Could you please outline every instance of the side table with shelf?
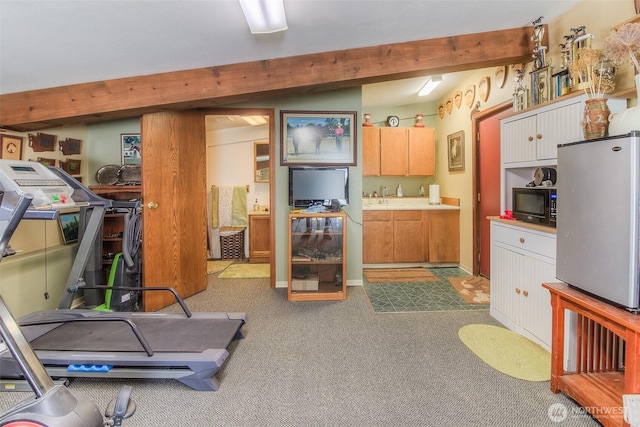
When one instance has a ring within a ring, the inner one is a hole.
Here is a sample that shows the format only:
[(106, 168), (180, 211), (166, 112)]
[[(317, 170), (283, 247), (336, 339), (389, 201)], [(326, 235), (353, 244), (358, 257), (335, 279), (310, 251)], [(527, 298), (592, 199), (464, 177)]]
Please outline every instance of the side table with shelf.
[[(108, 210), (105, 214), (102, 233), (102, 265), (105, 282), (106, 283), (114, 258), (116, 254), (122, 252), (125, 212), (117, 210)], [(92, 186), (88, 188), (97, 195), (111, 200), (118, 201), (131, 200), (141, 198), (141, 186), (137, 185), (115, 185), (111, 186)]]
[(289, 244), (288, 269), (288, 301), (346, 300), (346, 215), (342, 213), (301, 213), (289, 215), (289, 233), (288, 240)]

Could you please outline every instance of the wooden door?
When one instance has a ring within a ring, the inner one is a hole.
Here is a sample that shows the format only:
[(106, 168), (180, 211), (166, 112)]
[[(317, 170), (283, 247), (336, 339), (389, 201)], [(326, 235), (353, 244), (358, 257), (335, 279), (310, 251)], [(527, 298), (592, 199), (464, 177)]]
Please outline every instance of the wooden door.
[(380, 174), (383, 176), (406, 176), (408, 172), (408, 151), (407, 128), (392, 128), (380, 128)]
[(435, 175), (435, 128), (408, 128), (409, 160), (408, 167), (410, 176), (431, 176)]
[(479, 255), (480, 265), (480, 275), (490, 278), (490, 252), (490, 224), (487, 217), (500, 215), (500, 132), (500, 119), (509, 113), (509, 109), (504, 112), (486, 117), (478, 123), (479, 130), (478, 151), (478, 168), (477, 172), (479, 188), (478, 209), (478, 217), (480, 232), (480, 251)]
[[(206, 249), (206, 162), (205, 125), (203, 113), (193, 111), (182, 112), (164, 112), (143, 115), (141, 123), (142, 135), (142, 189), (144, 205), (143, 210), (143, 274), (144, 286), (169, 286), (175, 288), (184, 299), (205, 289), (207, 284)], [(143, 311), (155, 311), (176, 301), (168, 292), (146, 292), (143, 298)]]

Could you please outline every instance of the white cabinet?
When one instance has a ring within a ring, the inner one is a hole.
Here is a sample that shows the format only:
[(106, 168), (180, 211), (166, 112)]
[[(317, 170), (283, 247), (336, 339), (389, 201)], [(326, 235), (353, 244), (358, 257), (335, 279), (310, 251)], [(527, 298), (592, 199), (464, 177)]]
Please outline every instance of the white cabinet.
[(551, 346), (551, 327), (552, 317), (549, 292), (542, 287), (541, 283), (558, 281), (555, 277), (555, 261), (556, 239), (555, 234), (525, 228), (496, 221), (491, 221), (491, 292), (490, 314), (508, 328), (521, 334), (549, 350)]

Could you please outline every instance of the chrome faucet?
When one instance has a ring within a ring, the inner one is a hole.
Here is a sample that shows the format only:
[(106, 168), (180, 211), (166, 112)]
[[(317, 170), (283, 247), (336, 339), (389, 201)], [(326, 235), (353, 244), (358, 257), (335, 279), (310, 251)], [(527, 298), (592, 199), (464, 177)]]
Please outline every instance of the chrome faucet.
[(388, 202), (388, 200), (386, 200), (386, 196), (388, 196), (388, 189), (385, 185), (382, 190), (382, 197), (379, 203), (382, 204), (387, 204)]

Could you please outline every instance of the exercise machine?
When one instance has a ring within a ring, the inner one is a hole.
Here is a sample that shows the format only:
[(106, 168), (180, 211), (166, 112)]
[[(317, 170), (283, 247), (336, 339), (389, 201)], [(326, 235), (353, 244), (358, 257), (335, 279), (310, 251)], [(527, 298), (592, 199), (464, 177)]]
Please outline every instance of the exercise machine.
[[(56, 385), (49, 376), (21, 331), (1, 296), (0, 297), (0, 335), (4, 345), (22, 371), (24, 377), (31, 387), (36, 396), (27, 399), (0, 415), (0, 426), (9, 427), (63, 427), (101, 427), (105, 425), (105, 421), (94, 403), (85, 397), (68, 389), (63, 385)], [(135, 413), (136, 405), (130, 398), (132, 388), (126, 385), (109, 405), (105, 413), (108, 425), (121, 426), (124, 420)], [(30, 198), (24, 197), (6, 223), (0, 235), (0, 253), (6, 247), (19, 222), (31, 202)], [(0, 204), (4, 194), (0, 192)]]
[[(175, 379), (197, 390), (208, 391), (220, 388), (216, 375), (229, 355), (227, 348), (232, 340), (242, 338), (241, 328), (246, 321), (246, 313), (205, 312), (191, 313), (182, 299), (174, 289), (163, 287), (120, 288), (144, 292), (171, 292), (183, 310), (179, 313), (104, 312), (94, 310), (70, 308), (77, 291), (106, 288), (98, 285), (85, 285), (83, 274), (102, 224), (105, 209), (111, 207), (111, 201), (98, 197), (59, 168), (47, 168), (36, 162), (0, 160), (0, 185), (5, 192), (5, 199), (0, 207), (0, 225), (2, 209), (12, 210), (12, 203), (29, 191), (36, 194), (28, 211), (34, 218), (43, 218), (44, 212), (53, 217), (61, 207), (78, 206), (93, 208), (84, 233), (78, 245), (78, 251), (57, 310), (32, 313), (18, 319), (19, 326), (51, 378), (93, 377), (102, 378), (164, 378)], [(21, 380), (23, 373), (8, 351), (0, 352), (0, 374), (2, 381)], [(54, 198), (49, 196), (58, 193)]]

